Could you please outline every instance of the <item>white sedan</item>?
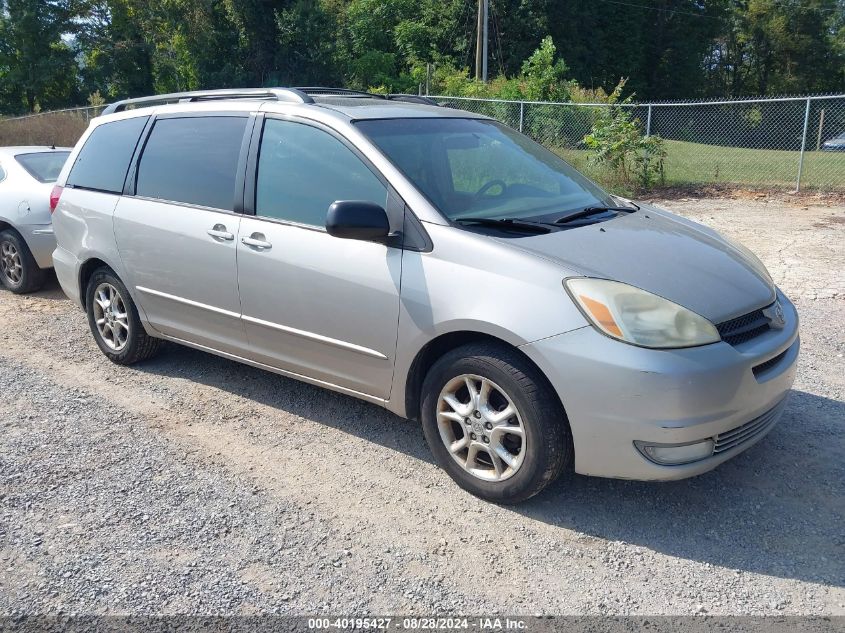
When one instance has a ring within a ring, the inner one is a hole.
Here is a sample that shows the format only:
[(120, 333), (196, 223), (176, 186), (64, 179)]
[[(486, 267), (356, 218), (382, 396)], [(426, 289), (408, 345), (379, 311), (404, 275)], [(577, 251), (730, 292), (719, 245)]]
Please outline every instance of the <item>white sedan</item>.
[(56, 248), (51, 222), (51, 190), (69, 154), (71, 149), (40, 146), (0, 147), (0, 282), (12, 292), (20, 294), (34, 291), (40, 288), (44, 280), (44, 270), (53, 267), (52, 252)]

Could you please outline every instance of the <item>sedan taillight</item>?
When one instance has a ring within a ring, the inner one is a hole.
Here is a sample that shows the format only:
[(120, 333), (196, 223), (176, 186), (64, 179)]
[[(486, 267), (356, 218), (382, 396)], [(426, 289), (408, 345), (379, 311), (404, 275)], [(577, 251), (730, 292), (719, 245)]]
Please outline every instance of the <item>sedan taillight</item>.
[(54, 212), (59, 202), (61, 195), (63, 191), (63, 187), (56, 185), (52, 188), (50, 195), (49, 202), (50, 210), (51, 214)]

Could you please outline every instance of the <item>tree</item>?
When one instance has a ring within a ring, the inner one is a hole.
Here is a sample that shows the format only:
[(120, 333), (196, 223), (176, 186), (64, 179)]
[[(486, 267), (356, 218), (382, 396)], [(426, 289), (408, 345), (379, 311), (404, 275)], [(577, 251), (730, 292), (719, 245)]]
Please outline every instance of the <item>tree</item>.
[(79, 98), (76, 80), (78, 70), (72, 47), (62, 36), (74, 32), (75, 28), (73, 21), (75, 5), (71, 0), (2, 0), (0, 4), (0, 50), (2, 57), (0, 64), (0, 101), (6, 110), (16, 112), (61, 107), (71, 104)]
[(154, 91), (153, 70), (153, 47), (146, 37), (145, 27), (150, 17), (144, 15), (141, 7), (128, 0), (96, 0), (89, 5), (87, 18), (78, 36), (78, 44), (82, 52), (82, 78), (83, 92), (87, 94), (98, 92), (110, 98), (122, 98), (150, 94)]
[(845, 2), (841, 0), (807, 0), (802, 2), (777, 0), (743, 0), (731, 6), (724, 29), (715, 41), (706, 62), (712, 93), (722, 95), (756, 95), (837, 91), (845, 88), (845, 51), (840, 43), (845, 22)]

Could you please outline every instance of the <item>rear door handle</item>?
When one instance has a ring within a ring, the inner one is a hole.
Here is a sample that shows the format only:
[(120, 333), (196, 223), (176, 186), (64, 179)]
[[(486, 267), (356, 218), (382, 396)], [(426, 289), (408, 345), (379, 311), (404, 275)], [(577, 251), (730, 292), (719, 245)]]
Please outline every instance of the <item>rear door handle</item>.
[(226, 230), (225, 225), (219, 224), (215, 224), (212, 229), (207, 230), (207, 234), (213, 238), (226, 241), (230, 241), (234, 239), (234, 235)]
[(272, 248), (272, 244), (266, 240), (264, 235), (260, 233), (253, 233), (250, 237), (241, 237), (241, 242), (246, 245), (254, 248), (264, 250)]

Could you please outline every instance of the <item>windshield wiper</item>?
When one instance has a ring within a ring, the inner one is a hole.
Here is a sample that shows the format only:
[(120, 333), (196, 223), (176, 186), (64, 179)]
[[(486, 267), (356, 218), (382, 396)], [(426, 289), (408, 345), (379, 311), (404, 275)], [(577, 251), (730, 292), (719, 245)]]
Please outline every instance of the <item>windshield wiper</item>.
[(564, 224), (575, 220), (584, 218), (601, 213), (612, 212), (631, 213), (640, 209), (637, 206), (631, 207), (596, 206), (590, 206), (578, 211), (566, 215), (554, 221), (555, 224)]
[(453, 221), (459, 224), (476, 224), (480, 226), (519, 230), (520, 231), (538, 233), (548, 233), (551, 229), (542, 223), (511, 218), (494, 218), (472, 217), (455, 218)]

